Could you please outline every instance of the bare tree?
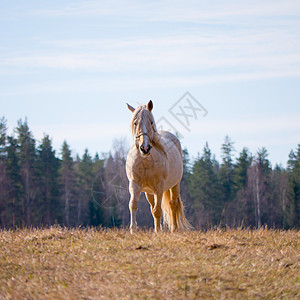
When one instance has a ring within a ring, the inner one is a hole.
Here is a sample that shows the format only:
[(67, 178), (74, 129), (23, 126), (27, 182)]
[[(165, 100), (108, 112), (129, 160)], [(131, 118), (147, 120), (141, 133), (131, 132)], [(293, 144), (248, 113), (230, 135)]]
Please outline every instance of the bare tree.
[(270, 178), (271, 170), (270, 163), (266, 156), (268, 156), (267, 151), (264, 147), (257, 152), (257, 157), (253, 160), (253, 164), (248, 170), (247, 174), (248, 178), (247, 188), (249, 197), (253, 200), (254, 205), (255, 219), (255, 224), (256, 228), (260, 228), (262, 225), (263, 211), (263, 207), (266, 211), (269, 205), (268, 203)]

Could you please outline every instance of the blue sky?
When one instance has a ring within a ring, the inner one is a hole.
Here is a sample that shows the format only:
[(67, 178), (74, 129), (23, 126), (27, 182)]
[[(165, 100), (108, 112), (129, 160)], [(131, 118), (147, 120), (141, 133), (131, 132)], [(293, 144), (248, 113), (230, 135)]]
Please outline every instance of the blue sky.
[[(286, 164), (290, 150), (295, 149), (300, 139), (300, 1), (189, 1), (81, 1), (0, 1), (0, 116), (5, 116), (11, 133), (18, 119), (28, 117), (29, 125), (36, 139), (40, 141), (44, 133), (49, 134), (58, 153), (65, 138), (75, 154), (81, 155), (86, 147), (92, 154), (110, 151), (115, 139), (126, 138), (129, 146), (132, 140), (129, 125), (131, 114), (126, 107), (126, 101), (135, 106), (153, 99), (155, 120), (165, 117), (183, 136), (182, 143), (194, 157), (201, 152), (206, 142), (220, 160), (220, 148), (227, 134), (234, 141), (237, 155), (245, 145), (253, 153), (263, 146), (268, 149), (271, 162)], [(190, 125), (187, 131), (168, 111), (187, 91), (209, 112), (205, 117), (190, 118)]]

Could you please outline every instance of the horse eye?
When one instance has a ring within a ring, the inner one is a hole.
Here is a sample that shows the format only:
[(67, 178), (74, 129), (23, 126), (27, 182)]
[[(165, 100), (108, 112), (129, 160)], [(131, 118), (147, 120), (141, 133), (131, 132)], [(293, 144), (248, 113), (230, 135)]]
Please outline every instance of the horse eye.
[(137, 126), (137, 122), (134, 122), (134, 126)]
[(151, 121), (151, 125), (153, 125), (153, 121)]

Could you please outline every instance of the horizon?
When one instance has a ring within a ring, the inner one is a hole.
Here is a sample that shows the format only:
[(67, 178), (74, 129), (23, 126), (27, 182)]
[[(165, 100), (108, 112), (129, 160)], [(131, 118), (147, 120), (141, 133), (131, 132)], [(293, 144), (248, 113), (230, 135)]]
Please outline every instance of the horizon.
[[(86, 150), (93, 160), (97, 154), (100, 159), (106, 159), (109, 154), (113, 154), (118, 150), (113, 148), (121, 146), (125, 151), (125, 156), (127, 156), (128, 151), (132, 144), (128, 142), (128, 137), (122, 136), (117, 137), (113, 140), (108, 150), (103, 151), (100, 149), (94, 152), (91, 152), (88, 146), (83, 148), (82, 152), (77, 152), (68, 141), (67, 139), (64, 139), (60, 146), (56, 145), (56, 148), (53, 142), (54, 137), (45, 132), (41, 138), (37, 139), (34, 132), (31, 129), (30, 124), (30, 120), (26, 117), (23, 119), (18, 119), (23, 123), (27, 122), (29, 129), (35, 141), (36, 150), (40, 144), (41, 145), (43, 136), (49, 136), (51, 143), (53, 149), (57, 158), (61, 159), (61, 152), (64, 141), (67, 143), (71, 151), (71, 155), (74, 160), (78, 157), (81, 159)], [(215, 159), (221, 166), (222, 162), (222, 151), (221, 147), (225, 141), (226, 137), (228, 137), (233, 146), (232, 155), (233, 160), (233, 164), (235, 164), (242, 150), (246, 148), (251, 156), (251, 157), (256, 158), (258, 152), (264, 148), (267, 150), (267, 157), (273, 170), (277, 166), (284, 168), (286, 168), (289, 160), (289, 155), (291, 151), (295, 152), (300, 145), (300, 143), (294, 146), (287, 155), (287, 158), (285, 164), (274, 162), (271, 161), (269, 157), (270, 155), (269, 149), (263, 146), (259, 148), (254, 152), (250, 151), (249, 147), (245, 144), (241, 149), (237, 150), (235, 146), (236, 142), (230, 136), (226, 135), (223, 140), (220, 144), (219, 150), (220, 152), (219, 156), (213, 151), (208, 142), (205, 142), (202, 148), (196, 153), (191, 153), (189, 149), (182, 144), (182, 149), (187, 150), (190, 160), (191, 165), (203, 155), (203, 151), (207, 144), (211, 152), (211, 156), (213, 160)], [(8, 127), (6, 132), (7, 136), (12, 136), (17, 137), (15, 130), (17, 127), (17, 123), (12, 132), (10, 132)], [(173, 133), (178, 136), (181, 142), (180, 133), (170, 130)], [(7, 121), (4, 115), (0, 118), (4, 117), (5, 121)]]

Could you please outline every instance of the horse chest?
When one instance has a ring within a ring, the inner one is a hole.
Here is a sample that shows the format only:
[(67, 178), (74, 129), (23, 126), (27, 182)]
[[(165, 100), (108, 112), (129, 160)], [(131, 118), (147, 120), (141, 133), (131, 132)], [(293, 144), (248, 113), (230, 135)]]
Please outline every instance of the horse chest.
[(148, 160), (142, 160), (136, 163), (133, 167), (133, 174), (135, 178), (139, 178), (143, 180), (144, 181), (150, 182), (154, 181), (156, 182), (160, 180), (161, 180), (167, 176), (168, 168), (166, 162), (160, 161), (153, 161), (150, 159)]
[(156, 185), (167, 177), (168, 171), (168, 163), (163, 159), (152, 154), (147, 157), (140, 157), (140, 155), (135, 155), (135, 153), (129, 153), (126, 166), (127, 175), (129, 180), (133, 180), (141, 186), (149, 186), (151, 187)]

